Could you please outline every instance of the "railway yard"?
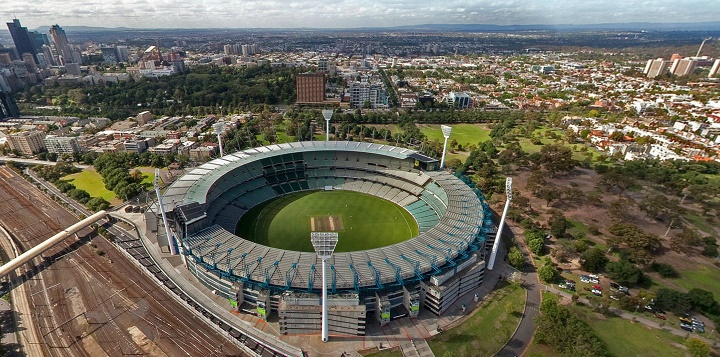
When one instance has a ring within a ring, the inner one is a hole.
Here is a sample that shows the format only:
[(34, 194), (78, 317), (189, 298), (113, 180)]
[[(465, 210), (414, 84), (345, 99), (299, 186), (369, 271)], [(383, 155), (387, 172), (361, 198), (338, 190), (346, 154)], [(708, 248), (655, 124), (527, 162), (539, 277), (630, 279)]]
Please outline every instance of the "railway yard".
[[(77, 237), (67, 239), (8, 276), (19, 334), (24, 350), (16, 348), (15, 352), (30, 356), (111, 356), (134, 355), (161, 356), (244, 356), (240, 349), (226, 336), (209, 326), (206, 321), (188, 309), (155, 280), (140, 269), (137, 262), (132, 261), (118, 250), (114, 244), (86, 228)], [(0, 224), (11, 237), (0, 237), (5, 262), (78, 221), (75, 216), (9, 168), (2, 166), (0, 170)]]

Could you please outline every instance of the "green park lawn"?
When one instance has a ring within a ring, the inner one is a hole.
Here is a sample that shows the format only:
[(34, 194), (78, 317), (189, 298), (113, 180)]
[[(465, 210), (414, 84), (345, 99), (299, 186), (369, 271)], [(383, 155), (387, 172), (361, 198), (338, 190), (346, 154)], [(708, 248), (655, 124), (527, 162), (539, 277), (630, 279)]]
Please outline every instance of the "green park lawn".
[(395, 348), (396, 349), (389, 349), (374, 353), (367, 356), (376, 357), (403, 357), (402, 353), (399, 349)]
[(629, 320), (618, 317), (602, 317), (586, 308), (577, 306), (574, 310), (591, 326), (599, 338), (603, 340), (610, 355), (615, 356), (685, 356), (685, 351), (672, 344), (682, 344), (684, 339), (662, 330), (650, 328), (640, 323), (634, 323)]
[(689, 290), (696, 288), (703, 289), (712, 292), (716, 298), (720, 296), (720, 283), (718, 283), (718, 276), (720, 276), (720, 269), (713, 266), (700, 265), (695, 267), (692, 269), (685, 269), (679, 270), (680, 278), (668, 279), (677, 285)]
[(236, 232), (239, 236), (264, 245), (282, 249), (309, 252), (314, 251), (310, 242), (311, 218), (332, 216), (340, 218), (335, 229), (339, 234), (339, 241), (335, 252), (346, 252), (370, 249), (395, 244), (417, 236), (418, 228), (416, 221), (406, 210), (389, 201), (362, 193), (339, 190), (335, 191), (318, 191), (293, 193), (258, 205), (242, 216)]
[[(471, 357), (482, 356), (493, 356), (508, 342), (519, 323), (525, 302), (526, 296), (525, 290), (518, 286), (509, 285), (500, 289), (470, 317), (460, 325), (428, 339), (428, 343), (435, 356)], [(512, 306), (512, 311), (508, 313), (508, 305)]]
[[(464, 147), (466, 147), (472, 144), (477, 145), (480, 143), (490, 139), (489, 135), (490, 129), (483, 125), (469, 124), (456, 124), (451, 125), (453, 129), (449, 141), (455, 140)], [(424, 124), (419, 126), (421, 132), (426, 135), (429, 140), (434, 140), (436, 139), (443, 143), (444, 139), (441, 130), (440, 125), (432, 125)]]
[(66, 180), (73, 184), (78, 189), (84, 190), (92, 197), (101, 197), (109, 202), (113, 205), (120, 203), (122, 201), (115, 197), (115, 193), (105, 188), (105, 185), (100, 174), (96, 172), (94, 168), (88, 168), (80, 172), (63, 177), (62, 180)]
[[(640, 323), (636, 323), (620, 317), (607, 317), (591, 311), (589, 307), (572, 305), (570, 309), (589, 325), (605, 345), (607, 351), (610, 356), (638, 356), (657, 357), (685, 356), (685, 349), (675, 346), (684, 342), (683, 338), (662, 330), (650, 328)], [(558, 356), (551, 347), (533, 342), (525, 356), (532, 357)], [(549, 293), (543, 293), (543, 299), (557, 299), (556, 295)]]

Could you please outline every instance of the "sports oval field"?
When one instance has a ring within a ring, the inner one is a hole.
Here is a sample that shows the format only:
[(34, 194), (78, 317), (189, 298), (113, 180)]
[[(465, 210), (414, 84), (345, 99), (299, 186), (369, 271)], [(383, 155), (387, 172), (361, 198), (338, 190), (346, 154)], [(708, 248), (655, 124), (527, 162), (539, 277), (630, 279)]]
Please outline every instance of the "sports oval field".
[(418, 235), (418, 226), (415, 220), (406, 210), (391, 202), (374, 196), (358, 192), (335, 190), (333, 191), (309, 191), (293, 193), (258, 205), (242, 216), (236, 229), (236, 235), (260, 244), (281, 249), (308, 252), (314, 251), (310, 241), (310, 232), (315, 231), (338, 231), (339, 239), (335, 252), (348, 252), (378, 248), (405, 241)]

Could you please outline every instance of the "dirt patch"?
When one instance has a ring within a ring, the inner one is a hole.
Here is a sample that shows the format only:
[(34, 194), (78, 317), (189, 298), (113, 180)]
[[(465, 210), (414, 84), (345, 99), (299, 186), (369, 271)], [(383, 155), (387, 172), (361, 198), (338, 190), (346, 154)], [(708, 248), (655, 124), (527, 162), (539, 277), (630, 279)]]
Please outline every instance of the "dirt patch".
[(343, 221), (341, 215), (328, 215), (326, 216), (311, 216), (310, 219), (311, 227), (311, 231), (316, 232), (333, 232), (344, 231), (344, 226)]
[(137, 345), (149, 356), (168, 357), (154, 342), (147, 338), (147, 336), (136, 326), (132, 326), (127, 329), (136, 345)]

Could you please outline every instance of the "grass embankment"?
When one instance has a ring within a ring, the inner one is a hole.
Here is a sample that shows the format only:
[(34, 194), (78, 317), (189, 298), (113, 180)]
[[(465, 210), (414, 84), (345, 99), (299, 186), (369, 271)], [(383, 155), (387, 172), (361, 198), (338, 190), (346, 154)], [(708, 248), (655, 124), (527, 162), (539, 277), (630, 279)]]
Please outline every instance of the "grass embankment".
[(497, 353), (511, 338), (520, 321), (524, 307), (526, 296), (525, 290), (518, 286), (509, 285), (497, 290), (474, 314), (461, 324), (428, 340), (429, 345), (436, 356), (472, 357), (481, 356), (491, 356)]

